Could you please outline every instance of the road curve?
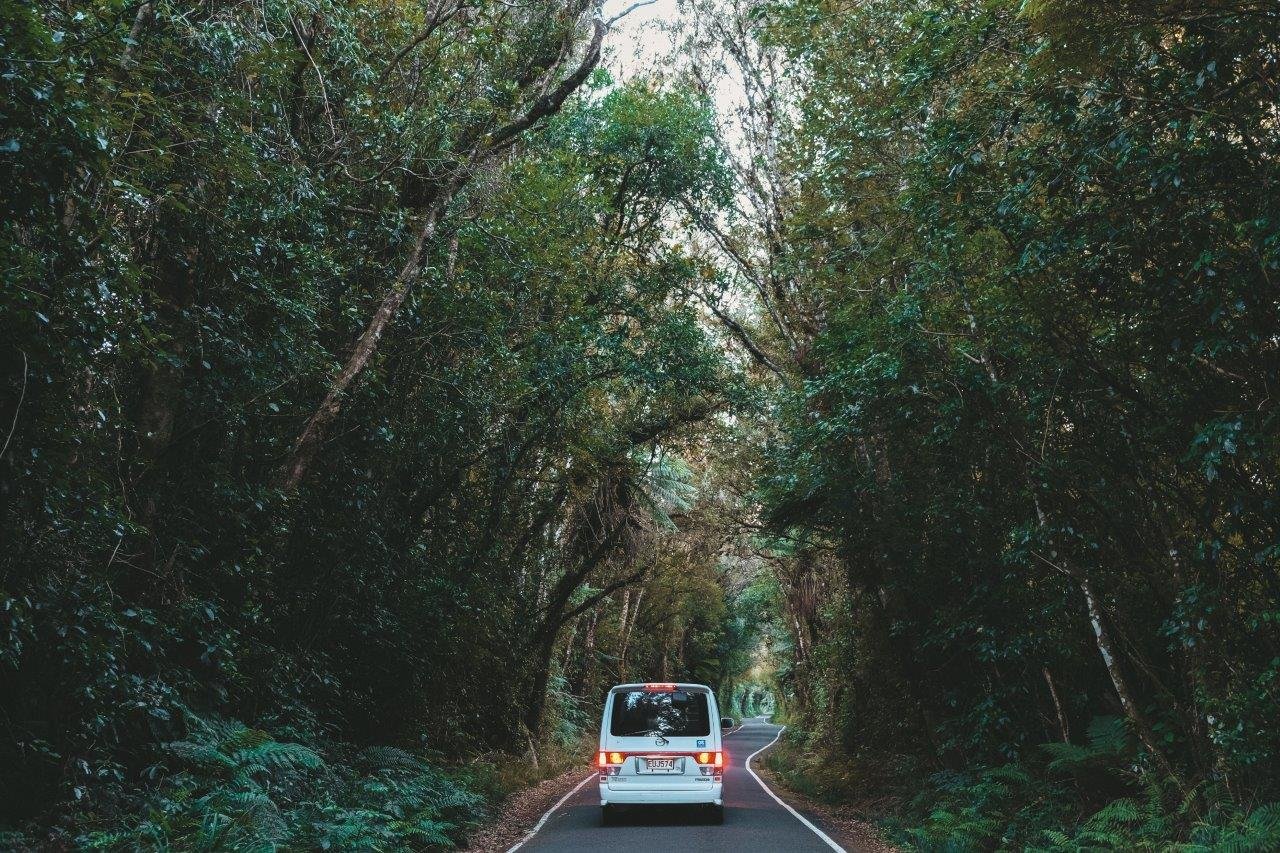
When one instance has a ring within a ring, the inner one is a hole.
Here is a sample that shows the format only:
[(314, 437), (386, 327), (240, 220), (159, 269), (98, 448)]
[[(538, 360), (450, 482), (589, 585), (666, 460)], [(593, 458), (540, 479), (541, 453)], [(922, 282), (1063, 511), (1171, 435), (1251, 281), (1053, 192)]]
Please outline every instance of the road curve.
[(725, 736), (724, 743), (727, 761), (724, 786), (726, 808), (723, 826), (711, 825), (704, 811), (686, 807), (643, 807), (622, 811), (616, 826), (602, 827), (598, 791), (594, 778), (558, 806), (539, 830), (519, 848), (520, 853), (596, 853), (600, 851), (665, 851), (686, 850), (711, 851), (785, 851), (799, 853), (832, 853), (832, 847), (779, 803), (751, 776), (745, 766), (747, 758), (771, 742), (781, 728), (761, 718), (745, 720), (741, 728)]

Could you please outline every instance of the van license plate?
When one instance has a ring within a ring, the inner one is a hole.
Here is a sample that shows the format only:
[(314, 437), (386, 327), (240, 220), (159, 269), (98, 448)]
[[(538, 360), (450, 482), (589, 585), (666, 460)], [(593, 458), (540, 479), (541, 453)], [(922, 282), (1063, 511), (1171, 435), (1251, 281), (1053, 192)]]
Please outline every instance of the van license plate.
[(672, 758), (650, 758), (646, 760), (646, 770), (650, 772), (672, 772), (675, 768), (675, 760)]

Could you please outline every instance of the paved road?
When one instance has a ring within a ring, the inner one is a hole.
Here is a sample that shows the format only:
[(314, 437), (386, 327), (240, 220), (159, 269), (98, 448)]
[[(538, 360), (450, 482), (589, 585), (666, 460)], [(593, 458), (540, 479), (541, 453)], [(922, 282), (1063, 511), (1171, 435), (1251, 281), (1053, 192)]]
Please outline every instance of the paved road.
[(683, 807), (643, 807), (623, 811), (616, 826), (602, 827), (598, 791), (594, 778), (557, 809), (540, 831), (520, 847), (520, 853), (599, 853), (603, 851), (644, 851), (648, 853), (671, 853), (683, 850), (712, 851), (783, 851), (799, 853), (832, 853), (832, 849), (807, 826), (776, 802), (745, 769), (746, 758), (773, 740), (780, 728), (761, 718), (746, 720), (740, 729), (726, 736), (724, 741), (727, 763), (724, 785), (726, 808), (724, 825), (710, 825), (704, 812)]

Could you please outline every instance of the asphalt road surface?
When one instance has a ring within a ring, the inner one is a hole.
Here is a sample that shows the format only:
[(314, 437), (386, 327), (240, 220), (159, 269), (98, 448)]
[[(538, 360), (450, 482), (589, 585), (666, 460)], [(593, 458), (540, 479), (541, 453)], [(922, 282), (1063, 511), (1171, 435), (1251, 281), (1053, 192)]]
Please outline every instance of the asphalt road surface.
[(520, 853), (595, 853), (619, 851), (645, 851), (649, 853), (672, 853), (685, 850), (710, 851), (783, 851), (801, 853), (832, 853), (833, 848), (766, 792), (745, 767), (746, 759), (774, 739), (780, 728), (761, 718), (745, 720), (741, 728), (724, 737), (727, 764), (724, 782), (725, 816), (723, 825), (711, 825), (705, 812), (695, 808), (670, 806), (633, 807), (621, 812), (616, 825), (602, 827), (597, 781), (594, 777), (554, 811), (541, 828), (519, 848)]

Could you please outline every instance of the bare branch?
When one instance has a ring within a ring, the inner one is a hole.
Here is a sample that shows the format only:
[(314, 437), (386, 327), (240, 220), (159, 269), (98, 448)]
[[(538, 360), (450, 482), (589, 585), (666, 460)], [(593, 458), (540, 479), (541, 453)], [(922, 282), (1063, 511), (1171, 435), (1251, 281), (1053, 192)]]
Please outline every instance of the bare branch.
[(23, 380), (21, 392), (16, 406), (12, 423), (4, 444), (3, 448), (0, 448), (0, 458), (2, 458), (7, 450), (15, 430), (24, 400), (28, 377), (28, 360), (25, 351), (20, 350), (23, 358)]
[(583, 58), (577, 69), (560, 83), (552, 92), (537, 99), (526, 113), (490, 135), (484, 150), (487, 154), (495, 152), (515, 141), (518, 136), (541, 120), (557, 112), (569, 96), (578, 89), (600, 60), (602, 42), (607, 29), (603, 21), (597, 18), (593, 21), (594, 33)]
[(651, 5), (658, 0), (639, 0), (639, 2), (635, 2), (621, 12), (608, 19), (604, 24), (606, 29), (610, 28), (615, 23), (639, 8)]
[(387, 66), (378, 77), (380, 85), (398, 65), (411, 51), (431, 37), (438, 28), (457, 15), (462, 9), (461, 5), (455, 6), (445, 15), (443, 1), (434, 12), (424, 29), (420, 32), (391, 59)]

